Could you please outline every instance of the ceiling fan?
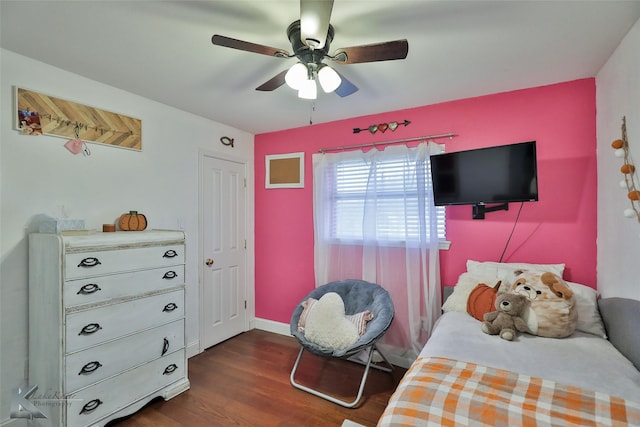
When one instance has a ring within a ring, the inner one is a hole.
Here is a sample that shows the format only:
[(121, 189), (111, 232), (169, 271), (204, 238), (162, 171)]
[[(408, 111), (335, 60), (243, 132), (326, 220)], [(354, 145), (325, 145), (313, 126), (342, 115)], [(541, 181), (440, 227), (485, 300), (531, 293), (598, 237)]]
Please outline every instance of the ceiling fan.
[(331, 56), (329, 49), (335, 33), (333, 26), (329, 23), (334, 0), (300, 0), (300, 18), (289, 25), (286, 32), (294, 53), (281, 49), (253, 43), (216, 34), (212, 36), (212, 44), (280, 58), (297, 58), (298, 62), (288, 69), (283, 71), (255, 89), (261, 91), (273, 91), (286, 83), (297, 91), (300, 98), (313, 99), (317, 98), (317, 79), (325, 92), (334, 92), (343, 98), (354, 93), (358, 90), (356, 86), (323, 61), (326, 57), (338, 64), (349, 64), (404, 59), (408, 52), (408, 43), (406, 39), (337, 49)]

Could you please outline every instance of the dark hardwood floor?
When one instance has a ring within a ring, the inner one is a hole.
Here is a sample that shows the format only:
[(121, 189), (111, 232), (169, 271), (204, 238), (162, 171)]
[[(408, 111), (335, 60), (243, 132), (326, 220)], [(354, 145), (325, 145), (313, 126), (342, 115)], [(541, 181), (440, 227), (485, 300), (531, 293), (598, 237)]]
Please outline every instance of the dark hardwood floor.
[[(361, 401), (355, 409), (348, 409), (294, 388), (289, 381), (289, 375), (300, 347), (295, 338), (258, 330), (251, 330), (211, 348), (189, 360), (190, 389), (168, 401), (157, 399), (130, 417), (112, 423), (113, 427), (246, 426), (340, 426), (345, 418), (367, 426), (375, 426), (397, 384), (405, 373), (405, 369), (396, 368), (391, 374), (371, 368)], [(319, 358), (305, 351), (296, 375), (297, 382), (349, 401), (355, 398), (364, 366), (343, 360)]]

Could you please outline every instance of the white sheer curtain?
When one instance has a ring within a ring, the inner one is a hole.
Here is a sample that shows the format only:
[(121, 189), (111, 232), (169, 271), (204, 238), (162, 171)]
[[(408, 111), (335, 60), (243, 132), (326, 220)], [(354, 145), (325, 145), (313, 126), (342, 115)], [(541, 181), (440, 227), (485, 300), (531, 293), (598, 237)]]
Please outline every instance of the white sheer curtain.
[(365, 153), (360, 151), (320, 154), (313, 155), (314, 182), (315, 267), (316, 287), (335, 280), (351, 278), (361, 279), (380, 284), (391, 293), (395, 309), (394, 322), (380, 344), (381, 348), (394, 363), (408, 366), (417, 356), (427, 339), (434, 322), (439, 316), (441, 307), (437, 215), (430, 184), (429, 155), (442, 152), (443, 146), (430, 142), (411, 148), (401, 145), (389, 146), (383, 151), (373, 149)]

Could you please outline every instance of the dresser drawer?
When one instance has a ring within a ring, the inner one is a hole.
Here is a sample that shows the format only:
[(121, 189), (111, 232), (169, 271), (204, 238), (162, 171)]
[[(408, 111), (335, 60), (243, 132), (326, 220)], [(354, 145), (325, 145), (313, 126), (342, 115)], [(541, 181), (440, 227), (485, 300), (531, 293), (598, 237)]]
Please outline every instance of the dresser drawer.
[(176, 291), (104, 306), (94, 309), (75, 312), (67, 315), (65, 328), (66, 340), (66, 353), (71, 353), (110, 340), (174, 321), (184, 317), (184, 288)]
[(184, 265), (168, 267), (88, 278), (65, 281), (63, 294), (64, 306), (69, 307), (85, 304), (91, 304), (111, 299), (144, 294), (148, 292), (185, 284)]
[(108, 415), (122, 408), (171, 384), (184, 378), (186, 372), (184, 351), (178, 351), (133, 370), (128, 371), (67, 396), (67, 426), (85, 426), (95, 422)]
[(184, 320), (178, 320), (176, 322), (113, 341), (78, 352), (68, 356), (66, 360), (66, 390), (67, 394), (134, 367), (167, 355), (184, 348)]
[(170, 266), (184, 264), (184, 245), (165, 245), (117, 250), (93, 251), (67, 254), (65, 258), (65, 280), (131, 271), (150, 268)]

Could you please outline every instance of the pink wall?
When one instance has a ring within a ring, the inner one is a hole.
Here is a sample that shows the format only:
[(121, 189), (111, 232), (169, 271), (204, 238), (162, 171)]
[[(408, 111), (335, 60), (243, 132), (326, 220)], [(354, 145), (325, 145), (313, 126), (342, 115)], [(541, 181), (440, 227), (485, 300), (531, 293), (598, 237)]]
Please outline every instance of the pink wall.
[[(258, 135), (255, 139), (256, 213), (255, 236), (256, 269), (255, 273), (256, 317), (288, 323), (294, 307), (314, 286), (312, 179), (311, 155), (321, 148), (453, 132), (459, 136), (445, 141), (448, 152), (533, 140), (537, 141), (538, 174), (540, 201), (524, 204), (517, 226), (502, 262), (566, 263), (565, 279), (595, 287), (596, 283), (596, 175), (595, 79), (582, 80), (456, 101)], [(498, 261), (513, 227), (520, 203), (512, 203), (508, 211), (488, 213), (485, 220), (471, 220), (471, 206), (447, 207), (447, 236), (451, 243), (450, 251), (441, 251), (441, 274), (443, 284), (452, 285), (464, 270), (466, 259)], [(265, 155), (305, 151), (305, 189), (265, 189)], [(352, 128), (407, 119), (412, 122), (408, 127), (401, 126), (394, 132), (353, 134)]]

